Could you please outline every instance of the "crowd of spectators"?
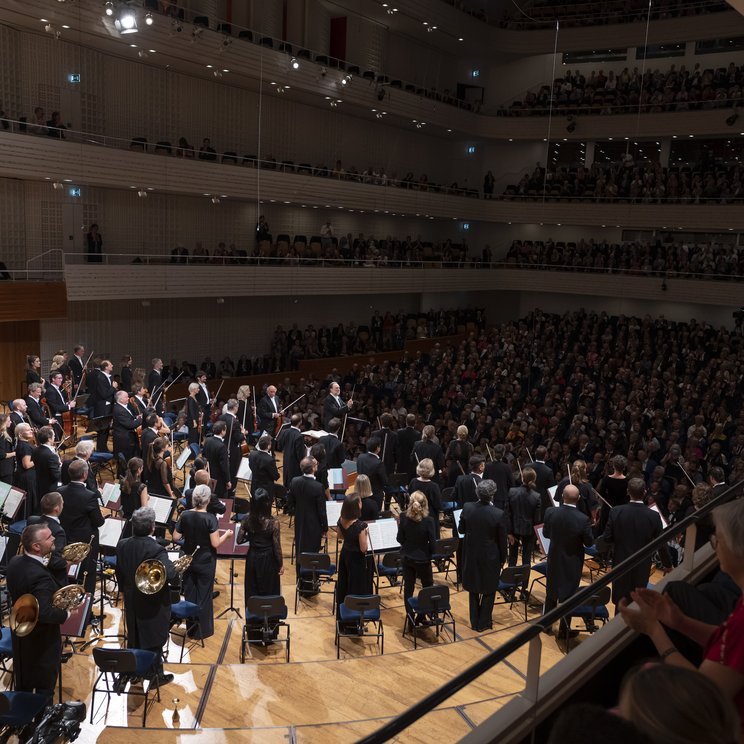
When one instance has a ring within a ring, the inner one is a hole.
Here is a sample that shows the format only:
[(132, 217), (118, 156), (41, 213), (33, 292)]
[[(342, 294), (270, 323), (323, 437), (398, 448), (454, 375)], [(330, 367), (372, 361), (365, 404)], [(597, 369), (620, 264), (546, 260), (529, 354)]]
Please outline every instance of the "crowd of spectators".
[[(667, 71), (657, 69), (643, 73), (635, 66), (631, 72), (627, 66), (620, 73), (599, 71), (593, 71), (587, 76), (578, 70), (568, 71), (561, 77), (555, 79), (552, 88), (552, 113), (575, 115), (580, 114), (650, 113), (713, 109), (738, 106), (742, 100), (742, 85), (744, 81), (744, 66), (730, 62), (727, 67), (703, 68), (697, 62), (692, 70), (674, 65)], [(509, 108), (502, 109), (498, 114), (507, 116), (548, 115), (551, 111), (551, 85), (545, 84), (536, 92), (528, 92), (522, 101), (514, 101)]]
[(554, 26), (558, 19), (562, 27), (603, 25), (621, 23), (644, 22), (649, 18), (655, 20), (701, 15), (730, 9), (729, 5), (721, 0), (661, 0), (650, 5), (643, 0), (605, 0), (601, 3), (579, 2), (569, 2), (557, 0), (529, 0), (505, 11), (498, 17), (490, 16), (484, 7), (473, 7), (465, 0), (444, 0), (451, 5), (486, 23), (512, 29), (529, 29)]
[(708, 163), (704, 165), (664, 167), (658, 162), (647, 160), (638, 163), (629, 155), (619, 161), (608, 163), (594, 162), (590, 167), (550, 167), (547, 172), (539, 162), (531, 173), (525, 173), (518, 184), (506, 186), (503, 198), (534, 199), (566, 199), (580, 201), (613, 201), (628, 200), (632, 203), (737, 204), (744, 198), (744, 166), (738, 163), (730, 164)]
[(668, 277), (732, 279), (744, 276), (744, 250), (736, 245), (712, 242), (665, 242), (661, 239), (651, 242), (638, 241), (619, 243), (581, 239), (577, 242), (554, 241), (549, 238), (545, 241), (513, 241), (506, 257), (506, 262), (522, 268), (573, 270), (591, 272), (628, 273), (640, 276), (654, 275)]
[[(397, 424), (402, 427), (407, 412), (417, 415), (417, 425), (432, 424), (445, 450), (461, 423), (468, 427), (470, 441), (487, 456), (485, 442), (506, 444), (508, 461), (517, 472), (516, 459), (544, 444), (548, 452), (546, 463), (558, 475), (566, 473), (566, 464), (581, 456), (589, 465), (590, 479), (596, 488), (614, 454), (628, 458), (628, 474), (644, 477), (653, 491), (688, 484), (675, 459), (679, 454), (694, 482), (701, 482), (711, 467), (719, 466), (733, 483), (744, 476), (744, 420), (741, 416), (744, 338), (742, 327), (717, 329), (704, 322), (677, 323), (663, 318), (614, 316), (578, 311), (555, 316), (536, 310), (519, 320), (474, 332), (462, 344), (434, 346), (431, 352), (405, 356), (401, 362), (361, 365), (338, 377), (343, 389), (354, 390), (358, 418), (373, 422), (384, 410), (394, 413)], [(307, 419), (320, 415), (325, 381), (308, 378), (298, 385), (285, 384), (282, 398), (290, 401), (305, 391), (309, 395), (295, 407)], [(363, 447), (368, 432), (349, 423), (348, 433), (351, 446)]]

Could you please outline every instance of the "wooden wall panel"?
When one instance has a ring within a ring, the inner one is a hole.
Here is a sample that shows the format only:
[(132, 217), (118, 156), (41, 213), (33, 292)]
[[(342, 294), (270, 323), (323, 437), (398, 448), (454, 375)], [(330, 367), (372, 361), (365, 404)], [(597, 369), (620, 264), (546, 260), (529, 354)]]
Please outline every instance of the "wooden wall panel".
[(0, 294), (0, 322), (48, 319), (66, 317), (67, 311), (67, 304), (66, 287), (64, 282), (31, 282), (17, 281), (3, 283), (3, 290)]
[(38, 354), (40, 345), (40, 325), (39, 320), (28, 320), (22, 321), (0, 323), (0, 401), (8, 401), (20, 396), (25, 390), (25, 362), (27, 354)]

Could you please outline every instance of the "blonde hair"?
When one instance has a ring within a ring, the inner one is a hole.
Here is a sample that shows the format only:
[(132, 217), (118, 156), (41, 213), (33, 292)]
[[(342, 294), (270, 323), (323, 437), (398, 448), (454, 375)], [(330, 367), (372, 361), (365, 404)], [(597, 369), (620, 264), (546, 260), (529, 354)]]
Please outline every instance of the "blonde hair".
[(587, 480), (587, 466), (584, 460), (579, 459), (574, 461), (573, 465), (571, 469), (571, 480), (575, 483)]
[(457, 439), (466, 440), (469, 435), (469, 431), (466, 425), (459, 425), (456, 431)]
[(53, 356), (50, 367), (50, 373), (62, 366), (64, 363), (64, 356), (60, 354), (57, 354)]
[(712, 487), (706, 483), (699, 483), (692, 490), (692, 502), (695, 509), (699, 509), (710, 501), (712, 497)]
[(420, 522), (429, 515), (428, 501), (425, 495), (420, 491), (416, 491), (411, 494), (408, 508), (405, 513), (407, 518), (415, 522)]
[(363, 474), (359, 474), (356, 479), (353, 492), (363, 499), (372, 496), (372, 491), (371, 482), (368, 476)]
[(423, 458), (418, 464), (416, 470), (416, 475), (424, 478), (429, 479), (434, 475), (435, 470), (433, 462), (430, 458)]
[(199, 384), (195, 382), (193, 382), (189, 384), (188, 389), (188, 393), (190, 394), (194, 392), (199, 390), (200, 388)]

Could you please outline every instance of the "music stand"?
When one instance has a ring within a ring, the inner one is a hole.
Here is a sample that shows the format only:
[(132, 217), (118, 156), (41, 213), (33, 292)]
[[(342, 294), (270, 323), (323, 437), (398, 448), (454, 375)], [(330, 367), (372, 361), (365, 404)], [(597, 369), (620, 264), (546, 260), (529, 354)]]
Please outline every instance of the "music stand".
[(246, 555), (249, 547), (249, 543), (237, 543), (239, 531), (238, 523), (232, 522), (232, 515), (234, 499), (224, 499), (226, 507), (225, 513), (217, 517), (220, 530), (229, 529), (234, 526), (234, 533), (231, 540), (227, 540), (220, 545), (217, 549), (217, 559), (230, 559), (230, 601), (229, 606), (216, 616), (218, 618), (230, 612), (234, 612), (238, 617), (242, 619), (242, 614), (240, 609), (234, 606), (234, 580), (236, 576), (234, 569), (234, 565), (235, 559)]

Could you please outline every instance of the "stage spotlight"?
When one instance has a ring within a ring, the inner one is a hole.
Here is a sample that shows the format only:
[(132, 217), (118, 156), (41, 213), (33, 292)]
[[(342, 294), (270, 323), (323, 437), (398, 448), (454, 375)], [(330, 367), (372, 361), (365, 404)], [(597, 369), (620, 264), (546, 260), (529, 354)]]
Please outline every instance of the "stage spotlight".
[(121, 10), (115, 21), (115, 26), (121, 35), (136, 33), (138, 32), (137, 21), (136, 16), (132, 10), (127, 8)]
[(138, 198), (147, 198), (148, 194), (148, 192), (144, 189), (142, 188), (137, 191)]
[(145, 21), (146, 25), (150, 26), (153, 25), (154, 21), (154, 17), (152, 13), (148, 11), (145, 16)]
[(112, 17), (114, 13), (114, 4), (112, 0), (107, 0), (104, 4), (104, 8), (106, 16)]
[(347, 74), (340, 80), (341, 84), (345, 86), (349, 84), (350, 83), (352, 79), (352, 75), (351, 74)]
[(293, 70), (298, 70), (300, 66), (300, 64), (297, 58), (293, 56), (290, 62), (290, 63)]

